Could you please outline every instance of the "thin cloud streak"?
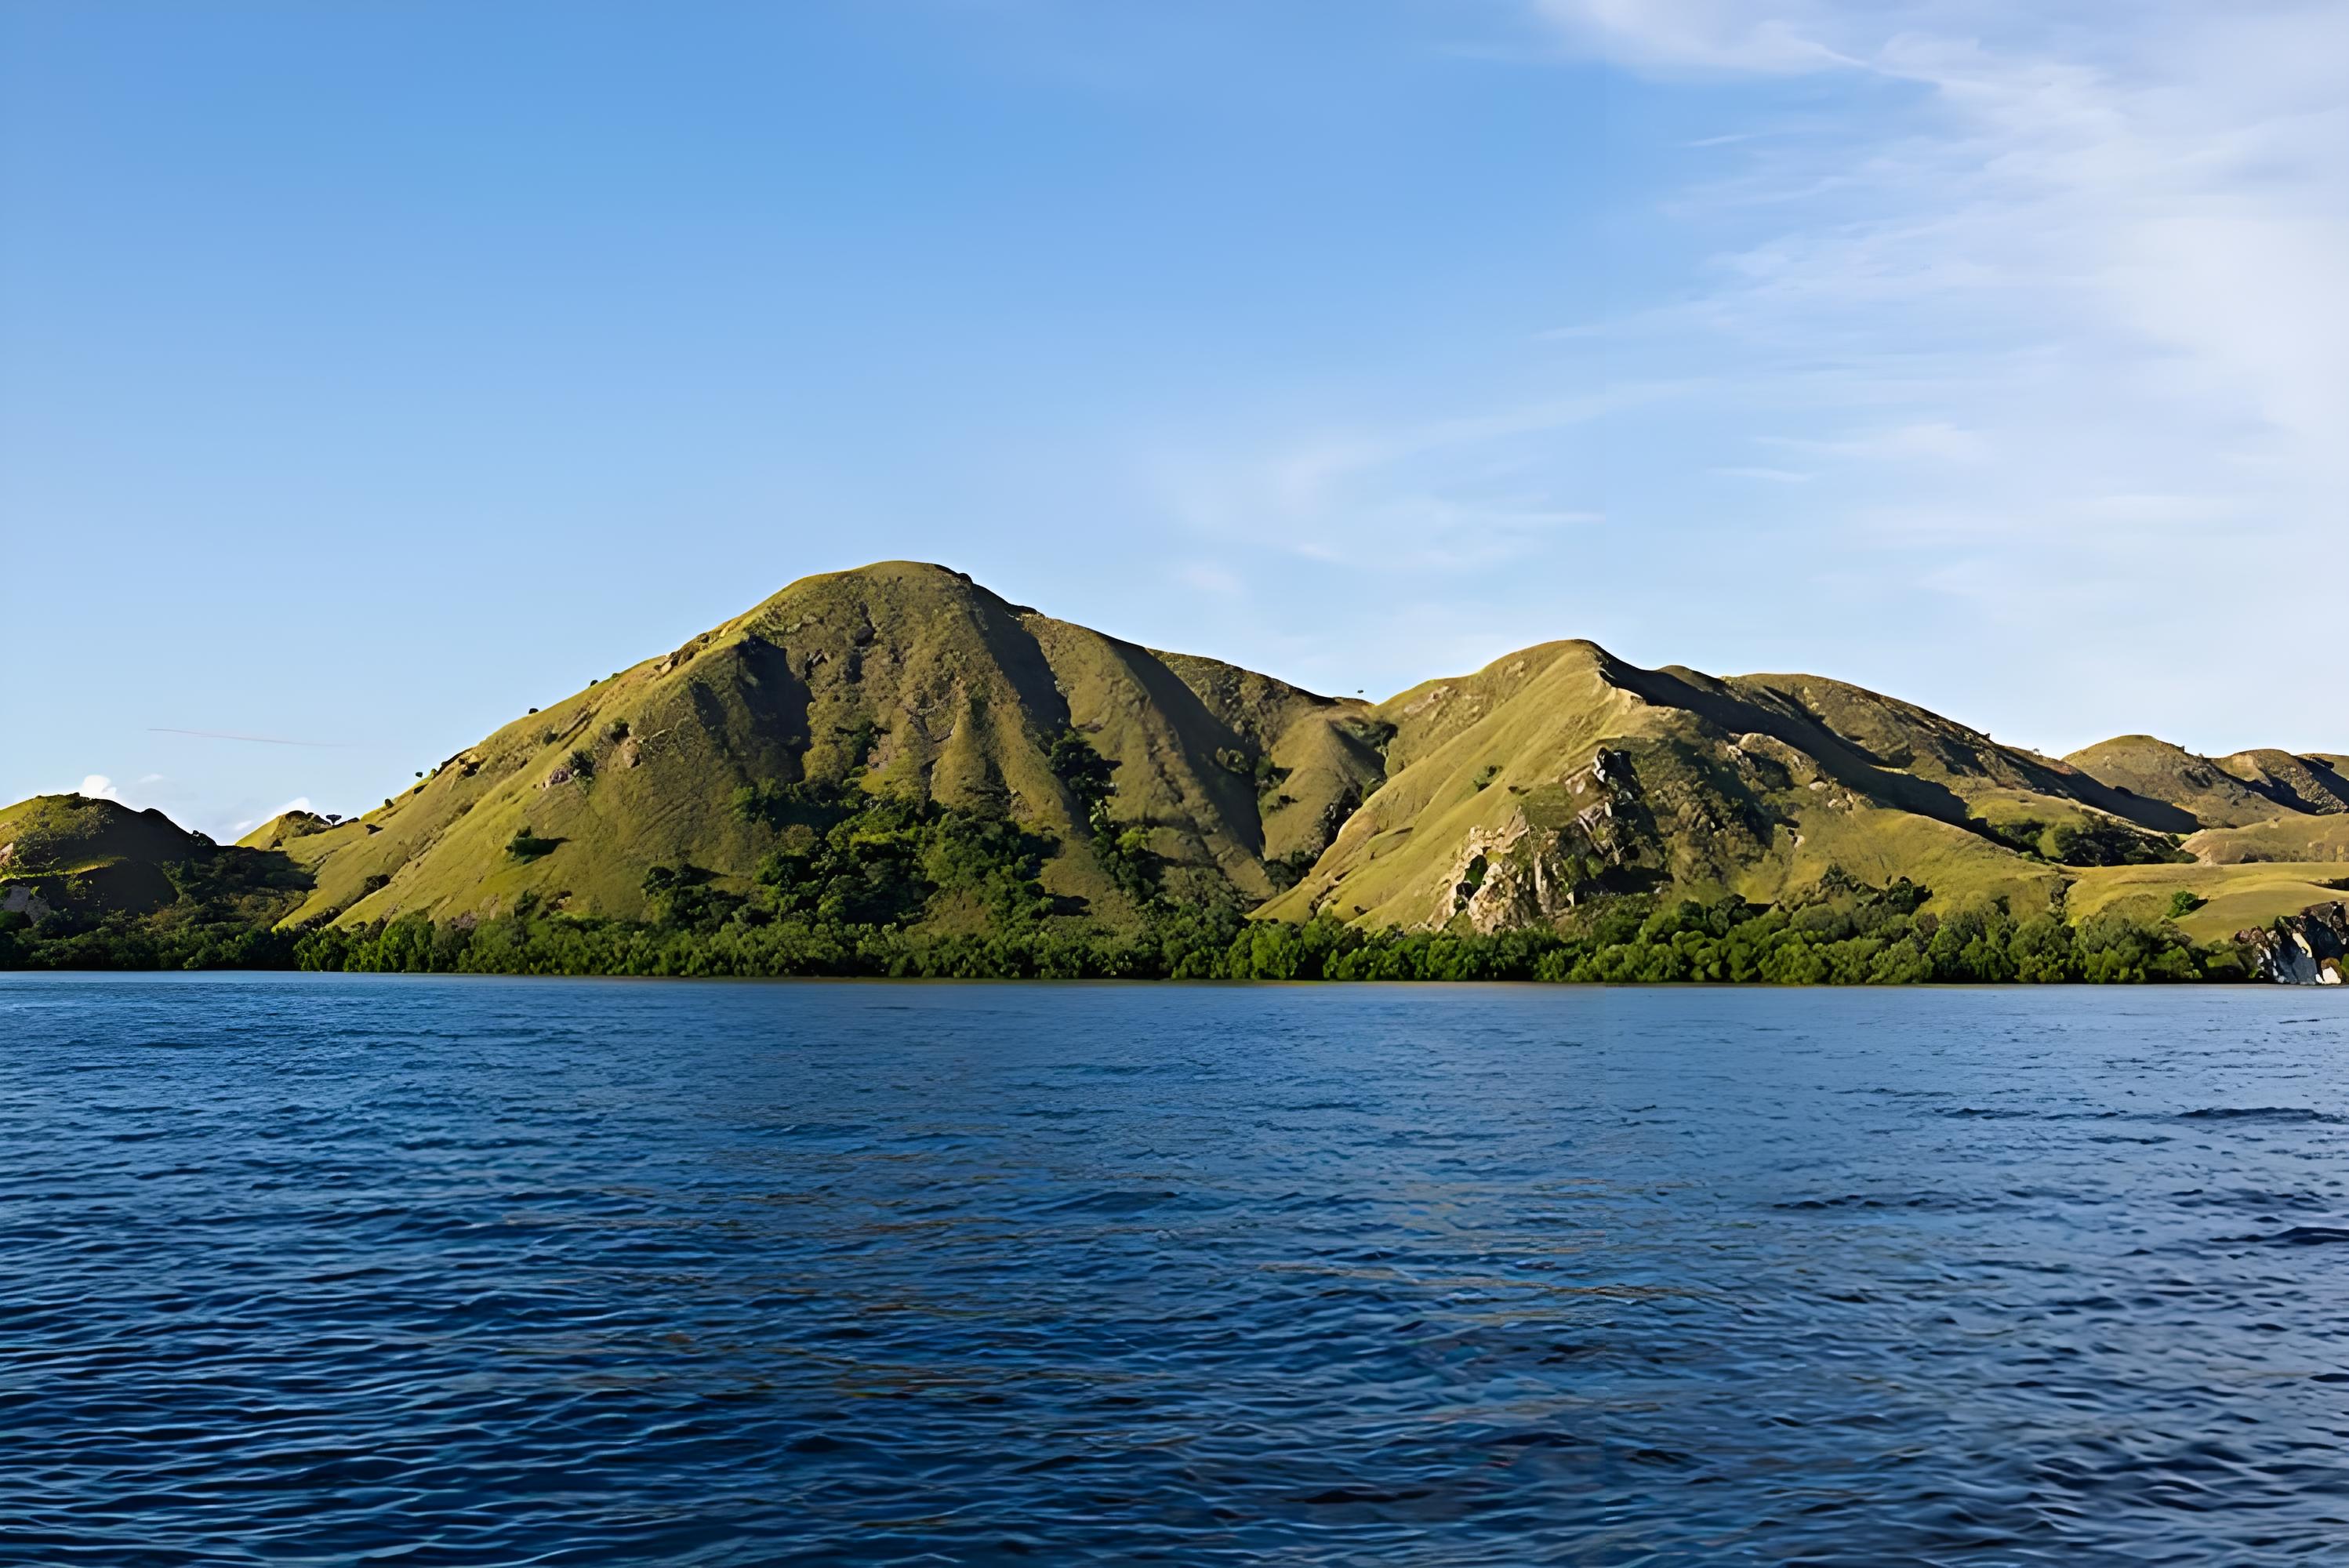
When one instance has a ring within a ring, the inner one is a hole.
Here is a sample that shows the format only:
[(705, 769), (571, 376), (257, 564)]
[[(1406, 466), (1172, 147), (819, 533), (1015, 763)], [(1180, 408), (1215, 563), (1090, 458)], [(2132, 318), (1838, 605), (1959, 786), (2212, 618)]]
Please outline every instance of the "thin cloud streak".
[(315, 748), (347, 748), (349, 743), (317, 742), (256, 736), (239, 733), (149, 726), (148, 733), (175, 735), (286, 747)]

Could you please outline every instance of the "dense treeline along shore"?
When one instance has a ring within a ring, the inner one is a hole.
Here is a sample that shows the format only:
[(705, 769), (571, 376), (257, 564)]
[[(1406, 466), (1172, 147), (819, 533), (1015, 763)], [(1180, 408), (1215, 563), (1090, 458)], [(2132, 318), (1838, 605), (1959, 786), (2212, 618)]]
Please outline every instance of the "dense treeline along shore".
[(1853, 983), (2340, 979), (2349, 873), (2349, 757), (2259, 750), (2210, 759), (2139, 735), (2058, 759), (2015, 748), (1916, 707), (1823, 678), (1637, 669), (1585, 642), (1550, 643), (1375, 704), (1322, 696), (1215, 660), (1143, 649), (1007, 603), (944, 567), (890, 563), (802, 581), (734, 621), (516, 720), (359, 816), (285, 815), (230, 846), (109, 801), (50, 795), (0, 810), (0, 967), (259, 967), (435, 972)]

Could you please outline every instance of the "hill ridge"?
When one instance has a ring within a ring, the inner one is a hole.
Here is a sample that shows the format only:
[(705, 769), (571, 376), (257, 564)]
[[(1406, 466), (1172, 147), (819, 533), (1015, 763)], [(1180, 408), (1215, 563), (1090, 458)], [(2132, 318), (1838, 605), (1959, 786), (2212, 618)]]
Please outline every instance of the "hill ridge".
[[(1907, 877), (1944, 900), (2002, 899), (2022, 911), (2258, 885), (2270, 903), (2298, 897), (2349, 853), (2349, 758), (2258, 748), (2207, 759), (2149, 736), (2121, 736), (2059, 759), (2011, 747), (1913, 703), (1826, 676), (1640, 667), (1584, 637), (1550, 639), (1372, 702), (1326, 695), (1209, 656), (1153, 648), (1016, 603), (945, 564), (891, 560), (796, 580), (715, 626), (492, 730), (377, 808), (348, 819), (281, 816), (242, 841), (307, 882), (287, 922), (366, 925), (409, 914), (471, 922), (522, 908), (641, 919), (687, 884), (755, 909), (769, 866), (883, 800), (1019, 834), (1055, 919), (1131, 930), (1156, 907), (1237, 906), (1274, 920), (1328, 915), (1368, 925), (1495, 930), (1566, 922), (1618, 897), (1730, 896), (1776, 903), (1841, 878), (1880, 887)], [(941, 891), (892, 916), (936, 924), (990, 919)]]

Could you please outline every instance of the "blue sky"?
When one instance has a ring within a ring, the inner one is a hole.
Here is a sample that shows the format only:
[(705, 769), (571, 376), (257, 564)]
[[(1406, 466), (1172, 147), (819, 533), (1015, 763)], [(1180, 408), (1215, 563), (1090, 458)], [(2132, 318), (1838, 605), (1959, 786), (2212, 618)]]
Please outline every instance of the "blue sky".
[(1011, 0), (602, 6), (0, 5), (0, 617), (11, 651), (0, 799), (84, 784), (222, 833), (295, 799), (359, 810), (502, 722), (730, 615), (801, 574), (896, 556), (947, 561), (1015, 599), (1143, 643), (1214, 654), (1325, 689), (1381, 695), (1549, 636), (1590, 635), (1640, 663), (1833, 674), (2053, 752), (2137, 729), (2217, 753), (2255, 744), (2349, 750), (2337, 650), (2349, 622), (2349, 6), (2302, 5), (2094, 6), (1651, 0), (1135, 5)]

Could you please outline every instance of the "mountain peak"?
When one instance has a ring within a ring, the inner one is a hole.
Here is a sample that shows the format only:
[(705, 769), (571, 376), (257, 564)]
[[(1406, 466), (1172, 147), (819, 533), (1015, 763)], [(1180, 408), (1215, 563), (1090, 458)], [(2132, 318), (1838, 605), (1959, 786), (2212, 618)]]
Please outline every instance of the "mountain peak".
[[(2116, 737), (2059, 762), (2013, 748), (1920, 707), (1825, 677), (1640, 668), (1584, 637), (1542, 642), (1373, 704), (1318, 695), (1210, 657), (1154, 650), (1008, 603), (959, 570), (895, 559), (797, 580), (737, 617), (503, 726), (359, 818), (280, 817), (227, 854), (262, 856), (307, 884), (289, 919), (361, 924), (417, 913), (461, 922), (527, 906), (574, 915), (642, 916), (680, 878), (759, 911), (759, 879), (810, 835), (872, 833), (866, 809), (1014, 837), (1057, 918), (1131, 930), (1164, 904), (1242, 906), (1273, 917), (1479, 930), (1566, 920), (1591, 901), (1621, 895), (1798, 901), (1820, 886), (1911, 879), (1950, 903), (2003, 897), (2016, 912), (2085, 907), (2136, 877), (2186, 874), (2178, 840), (2205, 862), (2189, 892), (2210, 896), (2248, 862), (2313, 862), (2349, 856), (2349, 758), (2254, 749), (2213, 761), (2143, 734)], [(144, 865), (139, 896), (169, 897), (168, 863), (209, 850), (155, 814), (47, 796), (0, 814), (0, 883), (85, 874), (103, 861)], [(912, 903), (936, 929), (982, 931), (990, 917), (977, 899)], [(2295, 898), (2326, 878), (2302, 868), (2242, 897)], [(2214, 897), (2212, 921), (2246, 913)], [(929, 886), (901, 865), (886, 878)]]

